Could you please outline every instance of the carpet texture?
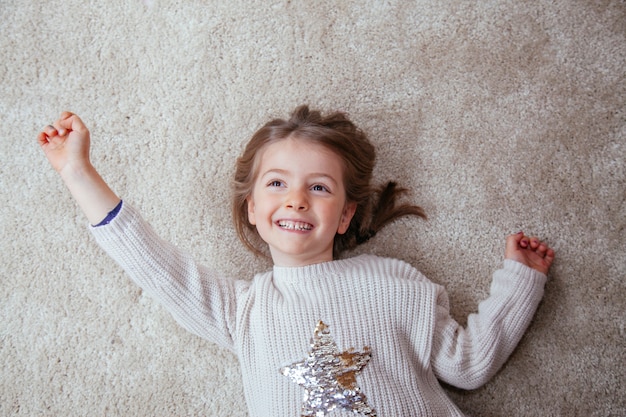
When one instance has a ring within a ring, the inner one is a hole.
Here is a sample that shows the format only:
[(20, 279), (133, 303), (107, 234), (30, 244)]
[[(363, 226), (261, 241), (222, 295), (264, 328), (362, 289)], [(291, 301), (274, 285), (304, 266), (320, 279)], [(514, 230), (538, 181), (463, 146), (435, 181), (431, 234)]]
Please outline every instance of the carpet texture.
[(550, 2), (488, 1), (208, 1), (123, 1), (0, 1), (1, 94), (0, 249), (0, 416), (247, 416), (236, 357), (181, 330), (161, 307), (145, 296), (93, 242), (86, 221), (36, 145), (36, 133), (64, 110), (78, 112), (92, 131), (92, 160), (116, 192), (140, 210), (161, 235), (223, 272), (248, 279), (271, 264), (246, 252), (237, 240), (231, 224), (229, 186), (235, 160), (250, 135), (271, 117), (286, 116), (302, 102), (323, 110), (344, 110), (368, 133), (378, 149), (377, 181), (395, 180), (411, 190), (410, 200), (424, 207), (430, 220), (401, 219), (356, 251), (403, 258), (450, 291), (453, 315), (462, 323), (488, 291), (492, 272), (501, 264), (505, 235), (521, 230), (541, 236), (557, 250), (557, 258), (534, 322), (503, 369), (485, 387), (469, 392), (446, 388), (463, 412), (476, 416), (626, 416), (625, 254), (626, 186), (626, 5), (624, 1)]

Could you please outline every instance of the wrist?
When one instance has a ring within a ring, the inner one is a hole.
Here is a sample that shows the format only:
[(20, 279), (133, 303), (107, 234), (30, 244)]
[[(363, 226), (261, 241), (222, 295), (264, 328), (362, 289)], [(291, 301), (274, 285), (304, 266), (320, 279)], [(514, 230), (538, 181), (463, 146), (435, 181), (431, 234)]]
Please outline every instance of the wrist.
[(92, 225), (100, 223), (107, 215), (112, 210), (119, 204), (120, 199), (110, 188), (93, 166), (88, 160), (69, 165), (66, 165), (60, 173), (65, 184), (76, 201)]
[(89, 160), (81, 160), (73, 163), (69, 163), (60, 170), (59, 174), (64, 182), (69, 186), (71, 183), (83, 181), (91, 177), (99, 176), (94, 166), (90, 162)]

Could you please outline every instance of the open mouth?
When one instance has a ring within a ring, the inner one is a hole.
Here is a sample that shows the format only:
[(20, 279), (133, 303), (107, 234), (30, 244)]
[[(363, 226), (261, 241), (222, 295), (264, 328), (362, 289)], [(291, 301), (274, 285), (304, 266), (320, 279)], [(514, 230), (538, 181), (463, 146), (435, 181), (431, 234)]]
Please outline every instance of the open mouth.
[(308, 231), (313, 229), (313, 226), (311, 224), (304, 222), (297, 222), (285, 220), (281, 220), (277, 222), (278, 226), (286, 230), (304, 231)]

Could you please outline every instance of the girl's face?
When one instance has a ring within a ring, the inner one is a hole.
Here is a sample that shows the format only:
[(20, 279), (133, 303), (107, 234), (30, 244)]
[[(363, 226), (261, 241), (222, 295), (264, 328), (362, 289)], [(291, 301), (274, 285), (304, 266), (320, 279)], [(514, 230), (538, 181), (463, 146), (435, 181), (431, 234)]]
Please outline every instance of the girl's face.
[(335, 235), (345, 233), (355, 212), (356, 204), (346, 201), (346, 195), (343, 179), (343, 162), (339, 156), (320, 145), (295, 138), (288, 138), (268, 145), (260, 151), (258, 170), (252, 193), (247, 199), (249, 222), (256, 227), (261, 237), (269, 246), (274, 264), (278, 266), (301, 266), (333, 260), (333, 244)]

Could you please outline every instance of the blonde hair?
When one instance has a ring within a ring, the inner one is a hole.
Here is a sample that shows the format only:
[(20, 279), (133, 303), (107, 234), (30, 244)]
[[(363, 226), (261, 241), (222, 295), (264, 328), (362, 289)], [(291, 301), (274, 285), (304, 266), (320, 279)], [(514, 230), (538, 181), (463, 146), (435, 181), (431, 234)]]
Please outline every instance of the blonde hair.
[(393, 181), (379, 187), (372, 187), (371, 182), (376, 156), (375, 149), (364, 133), (349, 120), (345, 113), (337, 112), (324, 116), (318, 111), (312, 111), (305, 105), (296, 108), (288, 120), (275, 119), (267, 123), (256, 132), (247, 144), (242, 155), (237, 159), (234, 182), (233, 217), (237, 234), (245, 246), (256, 254), (266, 255), (259, 245), (261, 240), (255, 227), (248, 222), (247, 198), (251, 195), (258, 172), (258, 154), (266, 145), (291, 137), (310, 141), (323, 146), (338, 155), (344, 162), (344, 182), (347, 201), (356, 203), (356, 210), (346, 234), (335, 234), (333, 253), (335, 257), (347, 250), (352, 249), (368, 240), (386, 225), (401, 216), (414, 215), (427, 218), (421, 207), (408, 204), (397, 204), (397, 198), (407, 190), (399, 187)]

